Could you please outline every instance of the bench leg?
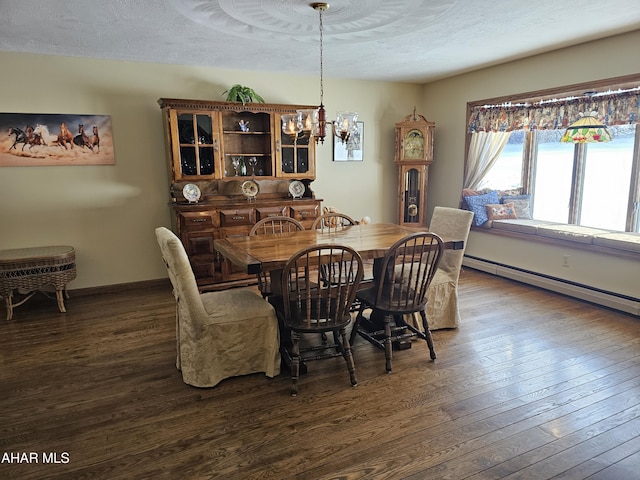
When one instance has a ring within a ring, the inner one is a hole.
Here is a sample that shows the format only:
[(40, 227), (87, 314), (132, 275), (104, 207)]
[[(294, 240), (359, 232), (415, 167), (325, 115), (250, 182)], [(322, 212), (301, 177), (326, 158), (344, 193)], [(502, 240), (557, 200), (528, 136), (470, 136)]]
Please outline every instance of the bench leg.
[(12, 320), (13, 306), (12, 304), (13, 290), (9, 291), (5, 299), (6, 304), (7, 320), (8, 321)]
[(63, 294), (64, 290), (56, 290), (56, 295), (59, 311), (63, 313), (66, 313), (66, 309), (64, 303), (64, 298)]

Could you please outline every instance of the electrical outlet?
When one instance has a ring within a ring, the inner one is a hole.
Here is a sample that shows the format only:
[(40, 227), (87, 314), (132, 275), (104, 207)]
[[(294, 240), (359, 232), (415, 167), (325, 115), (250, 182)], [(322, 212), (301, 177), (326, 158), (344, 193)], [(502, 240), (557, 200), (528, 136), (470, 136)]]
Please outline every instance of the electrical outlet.
[(569, 255), (564, 255), (563, 257), (563, 261), (562, 266), (565, 267), (569, 267), (570, 265), (569, 261), (570, 257)]

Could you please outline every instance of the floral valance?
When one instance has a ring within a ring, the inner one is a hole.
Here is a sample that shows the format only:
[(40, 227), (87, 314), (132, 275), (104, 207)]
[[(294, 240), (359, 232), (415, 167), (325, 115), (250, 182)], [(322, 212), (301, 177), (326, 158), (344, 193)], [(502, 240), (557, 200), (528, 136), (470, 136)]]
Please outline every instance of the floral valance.
[(640, 116), (640, 87), (624, 91), (600, 93), (588, 96), (549, 100), (532, 103), (491, 105), (480, 105), (472, 107), (470, 112), (468, 128), (469, 134), (478, 131), (502, 131), (548, 129), (561, 129), (565, 128), (579, 118), (580, 113), (596, 112), (595, 116), (606, 125), (636, 124)]

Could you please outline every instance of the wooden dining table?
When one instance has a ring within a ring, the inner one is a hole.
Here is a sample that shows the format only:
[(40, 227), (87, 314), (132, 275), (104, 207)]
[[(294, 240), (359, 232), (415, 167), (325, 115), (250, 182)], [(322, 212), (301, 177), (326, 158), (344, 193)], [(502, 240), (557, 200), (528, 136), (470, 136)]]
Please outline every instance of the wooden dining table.
[[(256, 274), (262, 272), (276, 272), (281, 270), (292, 255), (301, 249), (324, 244), (346, 245), (357, 251), (364, 260), (381, 259), (392, 245), (397, 241), (410, 234), (421, 231), (426, 231), (425, 228), (405, 226), (387, 223), (373, 223), (348, 226), (336, 231), (326, 232), (319, 230), (306, 230), (268, 235), (242, 236), (214, 240), (214, 249), (233, 264), (244, 269), (249, 274)], [(443, 238), (444, 248), (457, 250), (464, 248), (464, 240)]]
[[(328, 232), (316, 229), (265, 235), (237, 236), (214, 240), (214, 249), (235, 265), (243, 269), (249, 274), (268, 272), (271, 278), (272, 293), (276, 296), (279, 294), (282, 271), (288, 260), (298, 251), (309, 247), (328, 244), (349, 246), (359, 253), (363, 260), (374, 260), (374, 278), (376, 269), (375, 263), (381, 261), (390, 247), (397, 241), (410, 234), (426, 230), (425, 228), (404, 226), (387, 223), (373, 223), (348, 226)], [(443, 238), (443, 248), (458, 250), (464, 248), (464, 240)], [(289, 365), (290, 359), (287, 353), (287, 345), (282, 345), (283, 360)], [(305, 362), (300, 363), (300, 374), (306, 373), (307, 367)]]

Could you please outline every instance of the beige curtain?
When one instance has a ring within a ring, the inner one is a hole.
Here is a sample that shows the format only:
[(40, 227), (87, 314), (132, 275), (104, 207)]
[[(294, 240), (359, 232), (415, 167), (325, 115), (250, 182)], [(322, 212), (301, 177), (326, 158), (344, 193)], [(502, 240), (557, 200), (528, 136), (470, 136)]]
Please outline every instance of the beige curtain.
[(511, 132), (490, 132), (478, 131), (472, 133), (466, 165), (466, 171), (463, 188), (470, 189), (477, 189), (484, 177), (494, 164), (510, 138)]

